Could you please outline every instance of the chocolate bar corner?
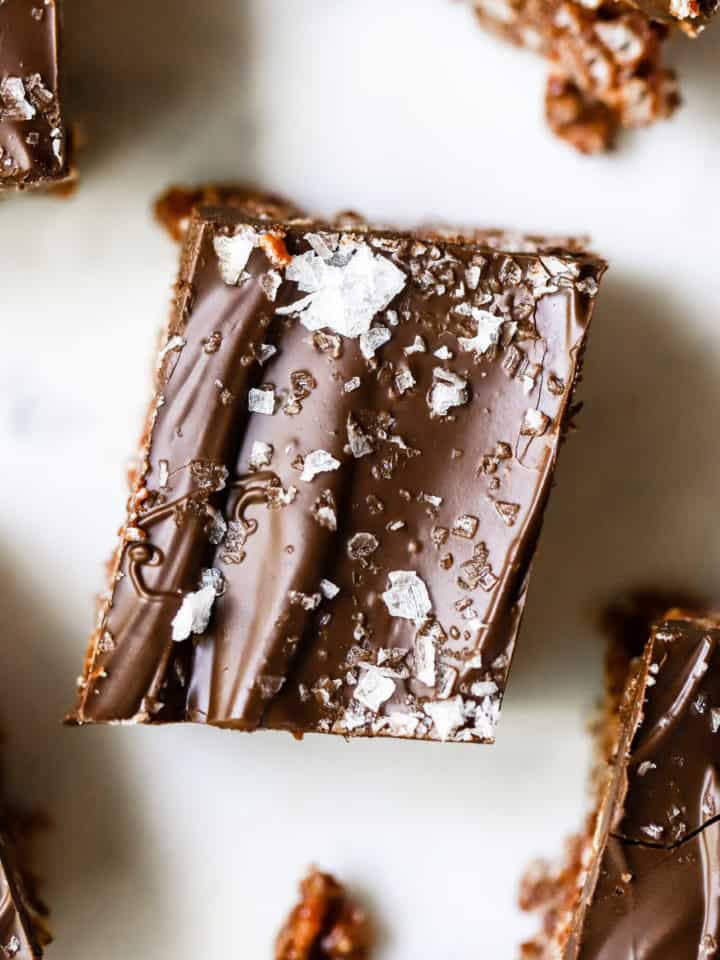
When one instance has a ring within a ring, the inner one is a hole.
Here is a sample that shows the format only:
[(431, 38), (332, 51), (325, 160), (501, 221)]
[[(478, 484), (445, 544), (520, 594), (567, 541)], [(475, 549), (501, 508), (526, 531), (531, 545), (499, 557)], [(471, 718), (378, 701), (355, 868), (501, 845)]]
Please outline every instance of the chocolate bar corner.
[(30, 870), (31, 854), (29, 847), (32, 834), (37, 827), (30, 818), (17, 816), (4, 807), (0, 815), (0, 956), (20, 960), (39, 960), (44, 954), (44, 948), (52, 939), (45, 921), (47, 911), (37, 895), (35, 878)]
[[(605, 756), (601, 764), (596, 804), (585, 834), (575, 839), (566, 863), (559, 869), (534, 870), (523, 885), (522, 906), (544, 913), (542, 932), (524, 947), (523, 958), (576, 960), (599, 960), (606, 957), (651, 957), (655, 960), (676, 960), (680, 957), (716, 957), (720, 948), (717, 863), (720, 856), (720, 793), (717, 776), (720, 748), (720, 619), (674, 609), (657, 621), (642, 655), (629, 662), (624, 693), (617, 697), (618, 678), (610, 674), (608, 708), (599, 743)], [(613, 641), (625, 646), (629, 642), (624, 629)], [(630, 641), (630, 650), (638, 644), (637, 636)]]
[(524, 606), (527, 584), (604, 262), (550, 241), (491, 234), (400, 233), (358, 225), (258, 219), (228, 206), (194, 213), (186, 242), (177, 304), (158, 361), (157, 387), (145, 434), (142, 470), (136, 481), (80, 689), (74, 722), (198, 722), (242, 730), (282, 729), (299, 736), (309, 732), (492, 743)]
[(62, 112), (60, 56), (61, 11), (60, 0), (13, 0), (0, 5), (0, 189), (52, 188), (70, 182), (71, 176), (68, 157), (68, 137)]

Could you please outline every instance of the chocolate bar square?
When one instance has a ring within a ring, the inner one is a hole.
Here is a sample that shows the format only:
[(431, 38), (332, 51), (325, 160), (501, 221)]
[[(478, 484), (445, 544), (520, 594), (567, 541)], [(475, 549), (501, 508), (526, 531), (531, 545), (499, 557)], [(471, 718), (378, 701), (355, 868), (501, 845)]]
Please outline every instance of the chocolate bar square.
[[(715, 957), (720, 949), (720, 919), (718, 915), (720, 839), (720, 789), (717, 772), (720, 761), (720, 622), (714, 617), (692, 616), (676, 609), (654, 627), (643, 654), (630, 662), (624, 693), (618, 698), (615, 671), (609, 673), (609, 702), (601, 738), (610, 748), (598, 776), (597, 802), (585, 835), (576, 839), (569, 862), (556, 874), (537, 874), (525, 885), (524, 906), (544, 911), (546, 918), (542, 934), (522, 953), (529, 958), (561, 957), (565, 960), (644, 956), (659, 960), (675, 960), (680, 957)], [(623, 649), (614, 651), (611, 662), (615, 667), (623, 662)]]
[(527, 583), (561, 440), (565, 434), (603, 262), (573, 245), (497, 234), (373, 230), (352, 219), (335, 223), (263, 219), (226, 206), (196, 212), (187, 237), (175, 308), (158, 361), (157, 388), (142, 444), (141, 462), (80, 687), (75, 722), (196, 722), (247, 730), (263, 729), (492, 743), (525, 599)]
[(59, 60), (60, 34), (60, 17), (59, 0), (8, 0), (0, 6), (0, 189), (10, 187), (21, 188), (53, 185), (69, 176), (67, 137), (62, 115)]

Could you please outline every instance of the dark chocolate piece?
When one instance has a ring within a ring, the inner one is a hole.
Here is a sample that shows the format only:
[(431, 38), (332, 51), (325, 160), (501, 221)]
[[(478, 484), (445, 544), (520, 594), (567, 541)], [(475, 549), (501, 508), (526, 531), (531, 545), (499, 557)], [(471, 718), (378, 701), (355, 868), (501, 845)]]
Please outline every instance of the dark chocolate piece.
[(32, 838), (39, 825), (36, 818), (23, 817), (4, 809), (0, 813), (0, 957), (18, 960), (39, 960), (43, 955), (43, 949), (51, 939), (45, 923), (46, 909), (37, 896), (35, 879), (30, 868)]
[(55, 185), (69, 176), (67, 140), (62, 113), (59, 69), (60, 15), (59, 0), (6, 0), (0, 6), (0, 188), (14, 187), (19, 188)]
[(313, 869), (300, 885), (300, 901), (293, 909), (277, 938), (275, 946), (275, 960), (367, 960), (370, 954), (371, 934), (367, 916), (364, 910), (350, 898), (344, 887), (333, 877)]
[(142, 461), (80, 689), (75, 722), (203, 722), (227, 727), (492, 742), (524, 604), (528, 577), (577, 378), (603, 261), (524, 239), (509, 253), (497, 234), (451, 239), (297, 221), (254, 220), (229, 207), (196, 215), (186, 244), (177, 302), (158, 365), (158, 386), (142, 447)]
[[(544, 934), (528, 947), (524, 956), (570, 960), (672, 960), (718, 956), (720, 949), (720, 822), (720, 621), (713, 618), (695, 618), (675, 612), (654, 628), (642, 658), (632, 661), (630, 678), (619, 713), (607, 717), (608, 724), (616, 727), (616, 748), (609, 756), (596, 814), (585, 840), (575, 850), (574, 865), (558, 876), (555, 889), (546, 877), (525, 890), (526, 905), (548, 909)], [(540, 895), (543, 882), (550, 896)]]
[(515, 44), (525, 46), (549, 58), (551, 67), (546, 93), (546, 117), (553, 132), (583, 153), (592, 154), (604, 151), (613, 146), (620, 128), (642, 127), (670, 116), (680, 103), (674, 72), (662, 66), (662, 51), (667, 29), (630, 5), (612, 0), (589, 4), (574, 0), (475, 0), (477, 14), (481, 23)]

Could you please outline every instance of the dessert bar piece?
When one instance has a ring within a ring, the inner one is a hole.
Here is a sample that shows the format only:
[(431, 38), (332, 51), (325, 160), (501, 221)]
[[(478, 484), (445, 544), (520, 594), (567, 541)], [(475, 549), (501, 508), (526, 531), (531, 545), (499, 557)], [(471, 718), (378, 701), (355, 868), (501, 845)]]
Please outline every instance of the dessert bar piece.
[(59, 71), (60, 17), (59, 0), (8, 0), (0, 5), (0, 188), (52, 186), (68, 177), (67, 140), (62, 114)]
[(412, 235), (352, 225), (254, 219), (239, 209), (202, 209), (189, 227), (175, 309), (158, 362), (158, 386), (142, 444), (141, 463), (80, 687), (75, 722), (202, 722), (249, 731), (259, 729), (492, 742), (525, 599), (527, 582), (561, 440), (565, 432), (603, 262), (591, 256), (494, 234), (466, 237), (424, 233)]
[(662, 55), (667, 29), (630, 5), (610, 0), (599, 3), (546, 0), (474, 0), (480, 22), (512, 42), (539, 52), (550, 60), (551, 70), (546, 89), (546, 116), (552, 131), (582, 152), (592, 154), (606, 150), (613, 145), (620, 128), (642, 127), (671, 115), (680, 102), (674, 73), (663, 66)]
[(371, 938), (368, 920), (364, 910), (350, 899), (344, 887), (331, 876), (313, 869), (300, 885), (300, 900), (291, 913), (277, 938), (275, 946), (275, 960), (367, 960), (370, 954)]
[(21, 817), (3, 808), (0, 812), (0, 957), (18, 960), (36, 960), (43, 956), (43, 948), (51, 939), (44, 921), (46, 910), (36, 895), (34, 878), (27, 865), (31, 858), (30, 842), (37, 825), (31, 818)]
[[(522, 899), (526, 907), (544, 910), (545, 924), (541, 935), (524, 949), (523, 957), (571, 960), (631, 960), (641, 957), (651, 960), (716, 957), (720, 949), (719, 883), (720, 816), (720, 619), (694, 616), (675, 610), (655, 626), (642, 656), (631, 661), (625, 692), (619, 700), (611, 692), (601, 743), (612, 743), (598, 784), (598, 804), (586, 835), (574, 841), (568, 861), (559, 873), (536, 870), (528, 877)], [(610, 676), (610, 691), (617, 689), (617, 677)]]

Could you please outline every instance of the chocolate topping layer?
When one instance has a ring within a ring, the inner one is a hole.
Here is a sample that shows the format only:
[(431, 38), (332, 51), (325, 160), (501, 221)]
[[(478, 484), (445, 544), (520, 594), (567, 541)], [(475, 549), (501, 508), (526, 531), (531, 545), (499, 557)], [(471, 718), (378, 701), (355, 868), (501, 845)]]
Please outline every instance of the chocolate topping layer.
[(43, 954), (42, 945), (49, 940), (42, 928), (37, 929), (23, 886), (23, 882), (14, 862), (14, 856), (5, 839), (0, 836), (0, 955), (17, 960), (38, 960)]
[[(720, 950), (720, 801), (718, 771), (720, 760), (720, 621), (714, 618), (693, 618), (675, 611), (654, 628), (642, 658), (634, 660), (619, 719), (616, 750), (610, 759), (592, 834), (568, 883), (565, 917), (555, 916), (543, 949), (526, 952), (526, 957), (562, 957), (566, 960), (667, 960), (717, 957)], [(570, 887), (579, 884), (573, 897)]]
[(159, 360), (158, 387), (143, 447), (143, 468), (135, 485), (98, 630), (92, 640), (74, 721), (198, 722), (249, 730), (263, 727), (291, 730), (492, 742), (524, 602), (527, 581), (603, 264), (590, 256), (525, 242), (522, 252), (500, 251), (474, 239), (434, 237), (299, 221), (258, 220), (228, 208), (203, 210), (190, 225), (175, 310)]
[(0, 187), (30, 187), (65, 178), (68, 174), (66, 134), (62, 117), (59, 68), (60, 20), (59, 0), (6, 0), (0, 7)]

